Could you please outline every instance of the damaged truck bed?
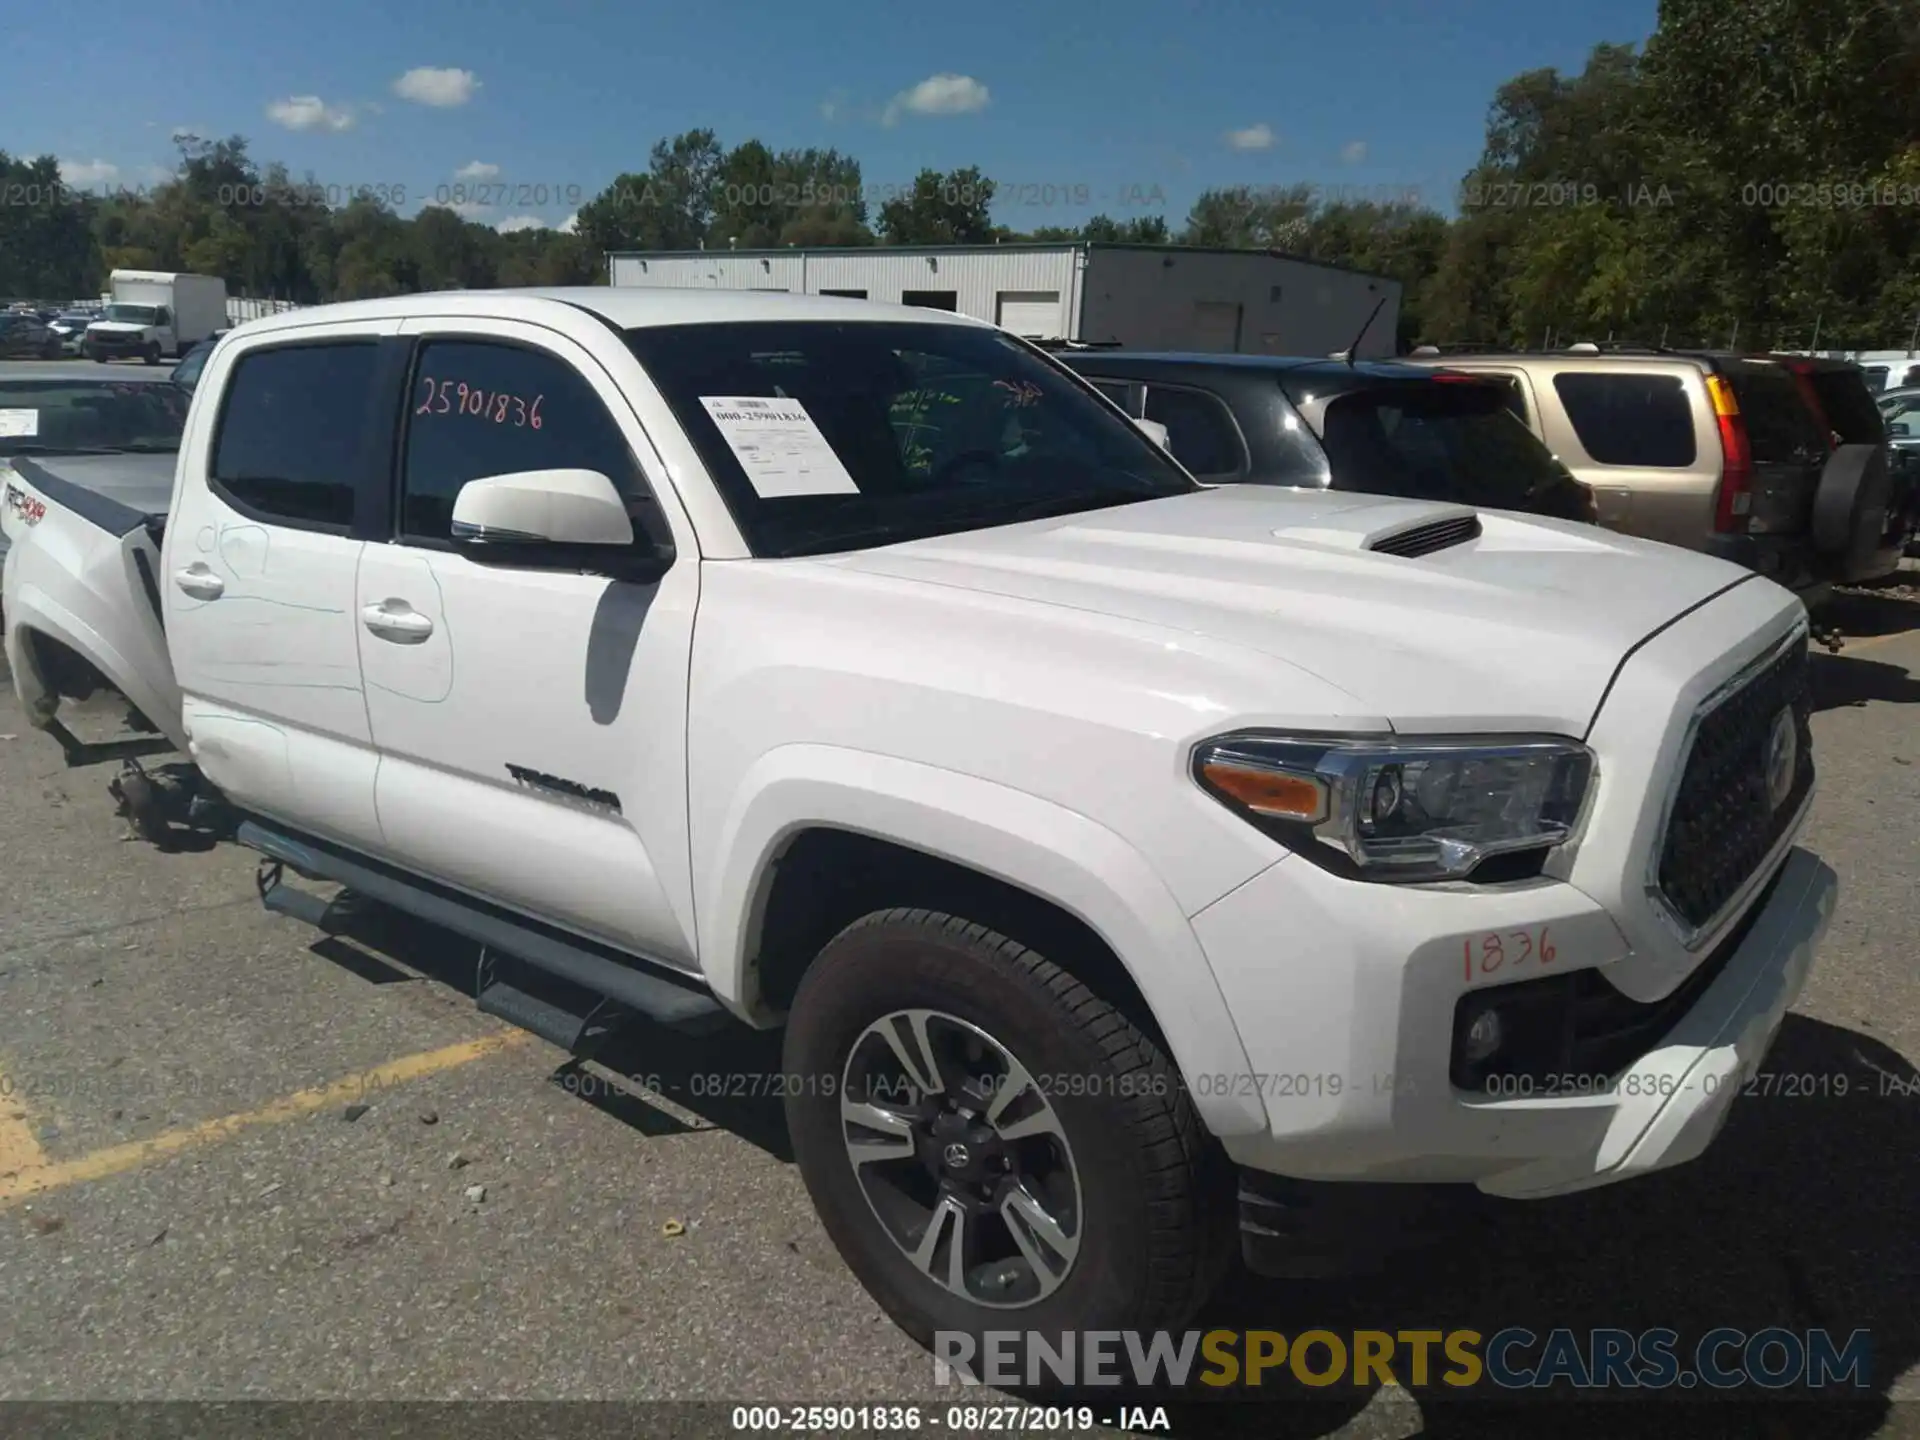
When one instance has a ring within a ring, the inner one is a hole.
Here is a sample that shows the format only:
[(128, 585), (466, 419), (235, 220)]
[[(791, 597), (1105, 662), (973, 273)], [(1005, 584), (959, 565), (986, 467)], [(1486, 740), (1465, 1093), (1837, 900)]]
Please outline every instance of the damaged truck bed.
[[(0, 474), (0, 529), (11, 610), (6, 640), (6, 656), (30, 722), (57, 738), (71, 765), (149, 753), (165, 745), (185, 750), (180, 698), (166, 644), (159, 587), (161, 545), (173, 480), (174, 456), (117, 454), (112, 456), (14, 457)], [(105, 688), (117, 692), (128, 702), (130, 724), (145, 737), (103, 743), (79, 740), (57, 715), (62, 700), (87, 700)], [(30, 531), (36, 542), (29, 547), (16, 543)]]

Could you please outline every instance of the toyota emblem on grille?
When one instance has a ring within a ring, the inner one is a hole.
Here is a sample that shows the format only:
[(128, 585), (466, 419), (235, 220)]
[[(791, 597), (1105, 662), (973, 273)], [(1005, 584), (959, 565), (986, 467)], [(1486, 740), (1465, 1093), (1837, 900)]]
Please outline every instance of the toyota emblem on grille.
[(1768, 737), (1764, 765), (1764, 782), (1770, 810), (1777, 810), (1785, 803), (1793, 788), (1798, 759), (1798, 740), (1796, 719), (1792, 706), (1782, 708), (1775, 717)]

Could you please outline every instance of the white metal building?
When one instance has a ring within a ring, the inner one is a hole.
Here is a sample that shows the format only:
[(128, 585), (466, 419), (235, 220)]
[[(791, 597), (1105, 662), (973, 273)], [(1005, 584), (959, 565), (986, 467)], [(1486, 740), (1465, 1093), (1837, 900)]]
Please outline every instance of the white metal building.
[(1376, 305), (1385, 300), (1357, 349), (1361, 356), (1393, 355), (1402, 287), (1392, 279), (1266, 251), (1087, 243), (1051, 243), (956, 247), (868, 247), (625, 253), (609, 255), (609, 283), (618, 286), (704, 287), (835, 295), (953, 310), (1035, 339), (1118, 342), (1130, 348), (1228, 353), (1324, 355), (1349, 348)]

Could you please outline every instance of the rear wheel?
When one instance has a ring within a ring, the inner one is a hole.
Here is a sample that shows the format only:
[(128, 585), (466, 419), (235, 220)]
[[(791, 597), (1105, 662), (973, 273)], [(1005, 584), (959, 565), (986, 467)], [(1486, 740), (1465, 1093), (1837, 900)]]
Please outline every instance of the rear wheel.
[(901, 1328), (929, 1347), (936, 1331), (1177, 1328), (1196, 1309), (1230, 1263), (1235, 1235), (1230, 1170), (1216, 1144), (1205, 1134), (1172, 1065), (1153, 1040), (1071, 974), (1017, 941), (960, 918), (924, 910), (891, 910), (866, 916), (835, 937), (809, 969), (792, 1006), (785, 1046), (788, 1121), (800, 1169), (824, 1225), (850, 1268)]

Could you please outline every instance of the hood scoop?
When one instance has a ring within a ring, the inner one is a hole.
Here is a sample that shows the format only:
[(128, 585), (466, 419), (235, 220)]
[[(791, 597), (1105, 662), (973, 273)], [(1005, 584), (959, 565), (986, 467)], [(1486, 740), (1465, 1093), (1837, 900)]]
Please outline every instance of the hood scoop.
[(1484, 530), (1477, 513), (1462, 512), (1437, 520), (1431, 520), (1408, 526), (1372, 540), (1366, 548), (1375, 553), (1411, 558), (1427, 555), (1463, 544), (1480, 537)]

